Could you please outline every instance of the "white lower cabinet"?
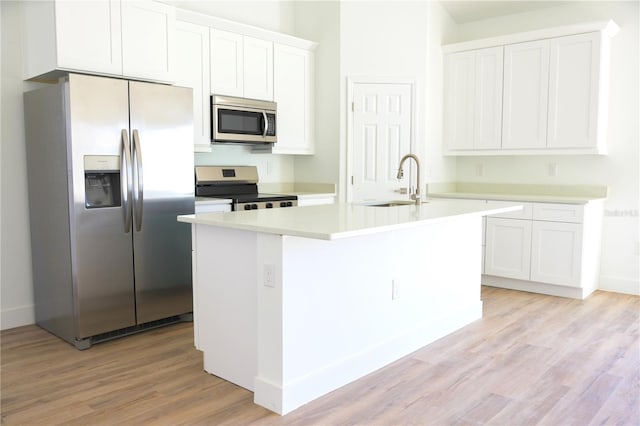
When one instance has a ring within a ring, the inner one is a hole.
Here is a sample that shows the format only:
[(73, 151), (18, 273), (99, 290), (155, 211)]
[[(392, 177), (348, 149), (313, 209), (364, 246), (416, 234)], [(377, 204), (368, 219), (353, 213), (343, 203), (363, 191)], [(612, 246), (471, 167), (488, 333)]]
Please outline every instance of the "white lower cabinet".
[(529, 279), (530, 271), (532, 222), (527, 220), (487, 217), (486, 240), (485, 269), (485, 274), (494, 275), (518, 279)]
[(595, 201), (582, 205), (576, 205), (553, 203), (526, 203), (521, 218), (488, 217), (486, 223), (486, 248), (483, 283), (487, 285), (575, 298), (584, 298), (597, 288), (599, 272), (599, 256), (603, 207), (601, 201)]
[(532, 221), (531, 272), (530, 279), (534, 281), (568, 286), (581, 287), (581, 269), (582, 225), (574, 223)]

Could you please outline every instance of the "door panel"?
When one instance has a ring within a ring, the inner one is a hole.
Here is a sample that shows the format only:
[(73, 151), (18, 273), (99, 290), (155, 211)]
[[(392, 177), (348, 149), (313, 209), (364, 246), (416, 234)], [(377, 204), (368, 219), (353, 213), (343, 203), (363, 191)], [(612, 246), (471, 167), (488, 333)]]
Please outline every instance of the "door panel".
[(90, 156), (108, 156), (121, 158), (121, 131), (128, 128), (128, 104), (127, 82), (123, 80), (76, 75), (70, 75), (66, 93), (69, 116), (70, 153), (73, 173), (70, 191), (73, 195), (71, 210), (72, 261), (75, 266), (74, 289), (76, 295), (77, 337), (82, 338), (134, 325), (135, 319), (131, 233), (124, 230), (123, 207), (85, 208), (85, 157)]
[(193, 151), (192, 98), (191, 89), (130, 81), (131, 134), (138, 134), (137, 146), (134, 150), (134, 156), (140, 160), (140, 168), (135, 169), (134, 187), (142, 189), (138, 196), (140, 200), (134, 213), (134, 244), (135, 284), (138, 324), (192, 311), (191, 286), (191, 228), (177, 222), (176, 215), (194, 213), (194, 162)]
[(576, 287), (580, 287), (581, 269), (582, 225), (575, 223), (567, 223), (534, 221), (532, 231), (531, 280), (547, 283)]
[[(411, 86), (407, 84), (354, 84), (354, 118), (352, 160), (352, 197), (353, 202), (372, 200), (408, 198), (408, 195), (400, 195), (399, 191), (401, 187), (406, 188), (415, 181), (410, 180), (411, 173), (405, 173), (405, 178), (396, 180), (397, 169), (402, 155), (411, 152)], [(413, 170), (413, 163), (407, 163), (405, 171)]]
[(485, 274), (525, 280), (529, 280), (530, 275), (531, 243), (531, 235), (532, 221), (528, 220), (508, 219), (488, 217), (486, 224)]
[(514, 44), (506, 46), (504, 52), (504, 85), (502, 149), (510, 149), (545, 148), (547, 135), (547, 111), (549, 67), (549, 40), (540, 40), (531, 42)]

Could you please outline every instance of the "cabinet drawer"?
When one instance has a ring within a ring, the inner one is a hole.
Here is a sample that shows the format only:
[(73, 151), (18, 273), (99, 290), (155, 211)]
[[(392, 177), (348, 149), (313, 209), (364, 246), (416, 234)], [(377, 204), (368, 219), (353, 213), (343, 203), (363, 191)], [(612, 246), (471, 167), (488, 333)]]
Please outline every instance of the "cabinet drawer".
[(580, 205), (566, 204), (540, 203), (533, 204), (533, 219), (543, 221), (565, 222), (572, 223), (582, 223), (583, 221), (584, 206)]
[(533, 203), (522, 203), (524, 209), (512, 212), (502, 213), (489, 216), (492, 217), (507, 218), (518, 219), (526, 219), (531, 220), (533, 217)]

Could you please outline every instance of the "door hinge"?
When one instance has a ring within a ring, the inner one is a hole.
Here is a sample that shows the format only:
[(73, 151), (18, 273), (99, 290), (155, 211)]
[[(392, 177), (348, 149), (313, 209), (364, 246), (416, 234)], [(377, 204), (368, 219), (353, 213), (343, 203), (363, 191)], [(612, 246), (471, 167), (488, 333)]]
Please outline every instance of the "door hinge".
[(354, 177), (352, 174), (351, 179), (351, 185), (354, 185)]
[(352, 101), (351, 106), (352, 108), (352, 112), (355, 112), (355, 102)]

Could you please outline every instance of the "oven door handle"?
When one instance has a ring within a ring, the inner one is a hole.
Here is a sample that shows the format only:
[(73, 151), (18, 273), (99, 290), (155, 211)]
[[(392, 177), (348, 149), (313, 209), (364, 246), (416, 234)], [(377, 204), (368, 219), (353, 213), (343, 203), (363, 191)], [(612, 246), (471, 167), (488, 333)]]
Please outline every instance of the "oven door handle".
[(266, 112), (262, 111), (263, 119), (263, 137), (266, 137), (268, 130), (268, 121)]

